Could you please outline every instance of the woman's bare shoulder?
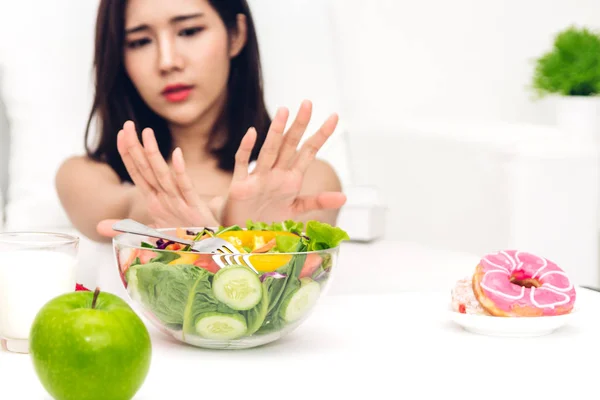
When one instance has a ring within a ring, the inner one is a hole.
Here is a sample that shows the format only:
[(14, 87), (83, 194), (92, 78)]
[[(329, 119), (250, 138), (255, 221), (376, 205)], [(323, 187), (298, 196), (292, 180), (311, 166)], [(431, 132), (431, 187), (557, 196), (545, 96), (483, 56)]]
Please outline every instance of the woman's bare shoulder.
[(58, 169), (55, 180), (56, 190), (60, 201), (74, 227), (90, 239), (100, 241), (105, 240), (96, 230), (98, 223), (106, 219), (118, 219), (127, 217), (127, 213), (131, 205), (131, 193), (135, 186), (127, 187), (121, 184), (118, 174), (107, 164), (93, 160), (85, 156), (77, 156), (66, 159)]
[(303, 193), (318, 193), (324, 191), (342, 191), (342, 186), (339, 177), (335, 170), (331, 164), (321, 159), (315, 159), (309, 166), (305, 174), (303, 188)]
[(108, 164), (96, 161), (86, 156), (74, 156), (65, 160), (58, 169), (55, 179), (55, 186), (59, 196), (62, 201), (73, 201), (74, 197), (81, 198), (92, 198), (101, 193), (108, 193), (118, 189), (122, 186), (121, 181), (118, 175)]
[(93, 178), (96, 182), (99, 178), (101, 182), (112, 183), (120, 183), (120, 179), (116, 173), (108, 164), (94, 160), (86, 156), (74, 156), (65, 160), (60, 166), (57, 172), (56, 179), (58, 186), (61, 182), (70, 183), (77, 181), (84, 181)]

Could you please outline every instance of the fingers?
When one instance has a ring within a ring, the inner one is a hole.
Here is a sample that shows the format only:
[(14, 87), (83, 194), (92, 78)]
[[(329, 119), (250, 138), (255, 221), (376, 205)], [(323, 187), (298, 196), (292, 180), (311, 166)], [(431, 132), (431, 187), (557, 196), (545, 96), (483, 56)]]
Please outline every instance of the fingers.
[(148, 160), (143, 147), (139, 140), (136, 132), (134, 123), (131, 121), (126, 121), (123, 127), (124, 142), (127, 150), (136, 166), (138, 171), (155, 191), (161, 189)]
[(216, 219), (217, 220), (221, 220), (221, 216), (223, 207), (225, 203), (225, 197), (221, 196), (217, 196), (212, 199), (208, 204), (209, 209), (213, 215)]
[(102, 236), (110, 238), (114, 237), (122, 232), (113, 231), (112, 227), (115, 223), (119, 221), (118, 219), (107, 219), (99, 222), (96, 227), (96, 231)]
[(149, 128), (145, 128), (142, 133), (142, 136), (145, 153), (151, 169), (155, 176), (159, 185), (170, 197), (175, 198), (180, 196), (179, 190), (172, 172), (160, 151), (153, 130)]
[(237, 151), (235, 157), (235, 163), (233, 175), (233, 181), (239, 181), (247, 178), (248, 174), (248, 169), (250, 157), (255, 144), (256, 143), (257, 135), (255, 128), (251, 127), (243, 138)]
[(312, 196), (301, 196), (296, 199), (293, 206), (295, 213), (300, 214), (311, 211), (329, 209), (339, 209), (346, 203), (346, 196), (340, 192), (324, 192), (320, 194)]
[[(195, 191), (191, 180), (187, 173), (181, 149), (177, 148), (172, 154), (173, 167), (171, 168), (161, 153), (153, 131), (147, 128), (142, 131), (142, 144), (137, 137), (134, 124), (129, 120), (118, 134), (117, 141), (118, 150), (135, 185), (144, 195), (148, 211), (157, 224), (187, 224), (191, 221), (203, 221), (216, 222), (209, 209), (202, 201)], [(112, 230), (106, 221), (96, 227), (104, 235), (113, 235)]]
[[(102, 236), (112, 238), (123, 233), (118, 231), (113, 230), (112, 227), (116, 222), (120, 221), (120, 219), (104, 219), (99, 222), (96, 227), (96, 231)], [(155, 227), (155, 224), (148, 224), (149, 227)]]
[(183, 156), (181, 149), (178, 146), (173, 153), (173, 166), (178, 188), (183, 197), (179, 197), (181, 203), (176, 210), (184, 210), (183, 221), (193, 221), (195, 226), (208, 225), (219, 225), (211, 208), (205, 204), (195, 190), (192, 181), (187, 173)]
[(305, 142), (293, 162), (292, 169), (295, 169), (303, 174), (311, 163), (315, 158), (317, 153), (333, 133), (338, 123), (338, 118), (337, 114), (334, 114), (329, 117), (314, 135)]
[(312, 103), (306, 99), (301, 105), (295, 120), (284, 137), (280, 152), (275, 165), (277, 167), (284, 168), (288, 168), (297, 150), (297, 148), (310, 121), (312, 113)]
[(169, 196), (164, 192), (154, 192), (145, 198), (147, 210), (154, 222), (160, 226), (164, 226), (168, 225), (169, 221), (172, 223), (179, 221), (178, 212), (182, 208), (178, 208), (175, 202), (171, 202)]
[(181, 150), (179, 147), (174, 150), (172, 159), (173, 161), (173, 167), (177, 184), (184, 201), (191, 206), (200, 206), (201, 201), (194, 188), (192, 181), (186, 171), (183, 155)]
[(119, 154), (120, 154), (126, 169), (130, 176), (134, 184), (146, 195), (147, 195), (153, 192), (153, 189), (140, 172), (136, 164), (128, 150), (125, 135), (125, 133), (122, 129), (117, 136), (117, 146)]
[[(165, 183), (165, 188), (160, 184), (155, 174), (153, 167), (150, 163), (146, 152), (138, 139), (133, 121), (127, 121), (124, 125), (123, 130), (119, 132), (117, 143), (119, 152), (130, 175), (133, 182), (151, 202), (156, 203), (152, 207), (158, 212), (172, 214), (176, 207), (180, 206), (182, 200), (176, 193), (168, 183)], [(151, 149), (150, 154), (155, 157), (154, 162), (158, 162), (156, 158), (158, 156), (164, 161), (160, 153), (152, 132), (150, 131), (154, 144), (154, 148), (150, 142)], [(148, 129), (143, 134), (148, 142), (149, 136)]]
[(286, 108), (280, 108), (277, 112), (272, 122), (264, 144), (263, 145), (259, 154), (255, 171), (256, 174), (265, 174), (272, 168), (278, 156), (282, 141), (283, 134), (287, 121), (289, 113)]

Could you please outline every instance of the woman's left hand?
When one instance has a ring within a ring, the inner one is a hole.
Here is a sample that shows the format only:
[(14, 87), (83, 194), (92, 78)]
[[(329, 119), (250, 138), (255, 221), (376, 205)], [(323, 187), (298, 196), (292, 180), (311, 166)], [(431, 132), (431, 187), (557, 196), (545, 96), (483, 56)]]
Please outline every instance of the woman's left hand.
[[(167, 163), (160, 151), (153, 130), (149, 128), (143, 129), (142, 134), (143, 145), (139, 141), (135, 126), (132, 121), (127, 121), (117, 137), (117, 146), (125, 167), (133, 182), (138, 190), (135, 200), (131, 205), (129, 218), (133, 218), (131, 214), (148, 217), (146, 221), (142, 221), (157, 228), (185, 226), (217, 226), (218, 222), (214, 215), (215, 211), (198, 196), (186, 169), (181, 148), (175, 149), (172, 154), (172, 166)], [(118, 220), (103, 220), (97, 225), (97, 230), (101, 235), (110, 237), (116, 234), (112, 229), (112, 224)]]
[(322, 192), (315, 195), (301, 195), (301, 190), (307, 169), (315, 159), (316, 155), (335, 130), (338, 120), (337, 114), (331, 115), (312, 137), (308, 138), (300, 149), (297, 148), (310, 120), (311, 114), (311, 102), (304, 101), (295, 120), (284, 135), (284, 131), (289, 113), (285, 108), (279, 109), (272, 122), (264, 144), (259, 154), (255, 169), (249, 174), (248, 167), (251, 153), (256, 141), (257, 134), (254, 128), (250, 128), (242, 140), (236, 156), (233, 178), (227, 195), (223, 200), (219, 219), (224, 226), (245, 224), (248, 219), (268, 223), (283, 221), (289, 219), (296, 219), (302, 214), (313, 211), (329, 209), (340, 209), (347, 199), (342, 192)]

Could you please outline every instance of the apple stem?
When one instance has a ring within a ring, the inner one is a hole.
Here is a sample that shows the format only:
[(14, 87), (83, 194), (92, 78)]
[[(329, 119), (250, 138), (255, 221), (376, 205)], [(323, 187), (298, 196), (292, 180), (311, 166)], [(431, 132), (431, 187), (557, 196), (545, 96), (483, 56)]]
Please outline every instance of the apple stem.
[(98, 287), (97, 287), (94, 292), (93, 299), (91, 307), (93, 309), (95, 308), (98, 296), (100, 292), (100, 288)]

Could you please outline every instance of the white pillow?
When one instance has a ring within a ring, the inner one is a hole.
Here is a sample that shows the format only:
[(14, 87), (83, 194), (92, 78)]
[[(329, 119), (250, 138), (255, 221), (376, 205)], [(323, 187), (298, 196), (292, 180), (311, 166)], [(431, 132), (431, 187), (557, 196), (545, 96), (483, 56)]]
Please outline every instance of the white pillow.
[[(94, 30), (98, 1), (54, 0), (50, 2), (36, 2), (35, 7), (29, 1), (9, 2), (4, 0), (3, 9), (9, 11), (0, 13), (0, 36), (3, 47), (0, 51), (0, 67), (4, 72), (0, 86), (0, 95), (5, 101), (11, 129), (9, 202), (6, 208), (8, 229), (40, 229), (71, 226), (55, 192), (54, 181), (57, 168), (66, 157), (84, 152), (84, 130), (92, 99), (92, 67)], [(314, 103), (314, 120), (309, 128), (311, 134), (330, 112), (339, 110), (334, 69), (330, 49), (328, 21), (320, 1), (287, 0), (284, 5), (255, 0), (250, 3), (255, 16), (265, 71), (266, 99), (271, 112), (279, 105), (287, 105), (294, 113), (303, 98), (311, 98)], [(349, 177), (341, 125), (322, 155), (335, 166), (344, 181)], [(307, 21), (311, 21), (312, 27), (306, 30)]]

